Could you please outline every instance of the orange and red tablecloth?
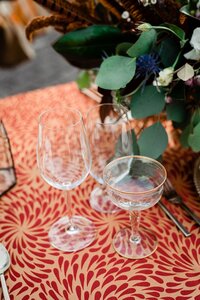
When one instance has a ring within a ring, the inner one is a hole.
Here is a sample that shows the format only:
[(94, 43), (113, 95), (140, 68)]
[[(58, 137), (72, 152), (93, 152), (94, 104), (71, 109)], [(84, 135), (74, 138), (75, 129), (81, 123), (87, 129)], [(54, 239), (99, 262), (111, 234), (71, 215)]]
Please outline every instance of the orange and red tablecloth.
[[(78, 108), (84, 115), (91, 105), (96, 103), (81, 93), (74, 82), (16, 95), (0, 100), (0, 115), (6, 127), (10, 140), (14, 157), (17, 177), (17, 185), (0, 199), (0, 240), (7, 248), (11, 257), (11, 265), (6, 274), (6, 280), (11, 298), (15, 300), (59, 300), (63, 299), (76, 300), (137, 300), (141, 299), (150, 300), (200, 300), (200, 228), (177, 206), (165, 202), (168, 207), (178, 218), (192, 234), (187, 239), (166, 216), (157, 205), (152, 208), (142, 212), (142, 224), (154, 230), (160, 242), (155, 253), (148, 257), (140, 260), (132, 260), (121, 257), (114, 251), (111, 243), (113, 235), (118, 229), (129, 225), (128, 213), (124, 211), (113, 214), (101, 214), (91, 209), (88, 201), (95, 182), (89, 175), (86, 181), (72, 192), (75, 213), (85, 216), (95, 223), (97, 230), (97, 236), (94, 242), (88, 247), (76, 253), (65, 253), (55, 249), (49, 244), (48, 233), (50, 226), (59, 218), (67, 213), (67, 207), (62, 192), (49, 186), (40, 176), (36, 163), (37, 119), (41, 111), (57, 103)], [(187, 204), (200, 218), (200, 201), (194, 188), (192, 176), (195, 154), (180, 148), (169, 148), (164, 157), (167, 170), (170, 178)]]

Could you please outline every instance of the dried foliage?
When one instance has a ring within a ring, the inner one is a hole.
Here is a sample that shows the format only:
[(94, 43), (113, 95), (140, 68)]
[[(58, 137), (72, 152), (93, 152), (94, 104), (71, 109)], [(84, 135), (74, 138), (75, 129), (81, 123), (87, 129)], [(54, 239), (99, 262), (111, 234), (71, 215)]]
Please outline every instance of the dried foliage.
[(51, 26), (58, 27), (62, 27), (64, 31), (70, 22), (70, 20), (68, 20), (64, 17), (59, 15), (52, 15), (47, 17), (43, 16), (34, 18), (27, 26), (26, 29), (26, 35), (29, 40), (31, 40), (32, 36), (33, 33), (45, 27)]
[[(152, 17), (155, 24), (163, 21), (171, 23), (178, 23), (180, 19), (179, 4), (173, 0), (167, 0), (159, 1), (154, 5), (145, 7), (140, 0), (97, 0), (99, 1), (91, 0), (33, 0), (47, 9), (54, 14), (50, 17), (44, 18), (40, 17), (32, 20), (27, 26), (26, 32), (29, 39), (33, 32), (47, 26), (54, 26), (56, 30), (60, 31), (64, 33), (76, 29), (94, 24), (116, 24), (125, 30), (134, 30), (137, 24), (141, 21), (151, 22)], [(128, 17), (124, 19), (123, 12), (128, 12)]]

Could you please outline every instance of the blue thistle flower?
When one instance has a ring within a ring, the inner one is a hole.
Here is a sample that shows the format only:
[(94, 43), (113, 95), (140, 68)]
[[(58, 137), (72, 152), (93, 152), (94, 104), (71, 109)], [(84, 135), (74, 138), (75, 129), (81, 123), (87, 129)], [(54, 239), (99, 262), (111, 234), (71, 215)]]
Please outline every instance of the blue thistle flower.
[(154, 75), (154, 78), (161, 70), (159, 66), (160, 61), (159, 56), (157, 53), (152, 53), (150, 54), (146, 54), (142, 55), (137, 59), (136, 64), (137, 69), (136, 70), (136, 78), (140, 77), (144, 77), (146, 81), (147, 80), (152, 76), (150, 75)]

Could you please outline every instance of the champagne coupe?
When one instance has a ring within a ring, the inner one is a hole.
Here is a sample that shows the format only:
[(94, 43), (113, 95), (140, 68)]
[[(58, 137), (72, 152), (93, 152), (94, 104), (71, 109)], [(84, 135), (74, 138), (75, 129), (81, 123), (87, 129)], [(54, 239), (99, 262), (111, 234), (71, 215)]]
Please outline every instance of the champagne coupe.
[(114, 160), (107, 165), (104, 170), (103, 176), (107, 189), (108, 194), (109, 194), (114, 204), (130, 212), (130, 218), (131, 228), (122, 229), (116, 233), (113, 239), (113, 244), (114, 248), (121, 256), (133, 259), (137, 259), (147, 257), (155, 251), (157, 247), (157, 239), (154, 233), (150, 230), (143, 227), (139, 229), (140, 217), (140, 211), (147, 209), (155, 205), (161, 197), (163, 190), (163, 185), (167, 176), (166, 171), (162, 164), (155, 160), (147, 157), (139, 156), (126, 156)]
[(132, 141), (131, 126), (127, 117), (127, 110), (123, 106), (110, 103), (105, 104), (94, 105), (89, 111), (87, 115), (86, 124), (92, 157), (92, 166), (90, 172), (91, 176), (100, 184), (91, 192), (90, 203), (91, 207), (97, 211), (105, 213), (113, 213), (119, 210), (119, 209), (111, 200), (106, 191), (103, 179), (103, 170), (107, 163), (117, 157), (128, 155), (132, 154), (133, 145)]
[(57, 108), (48, 110), (42, 113), (39, 118), (37, 157), (38, 166), (42, 177), (47, 183), (56, 188), (65, 192), (66, 199), (68, 207), (68, 215), (61, 218), (50, 228), (49, 235), (49, 240), (54, 247), (61, 250), (71, 252), (79, 250), (89, 245), (95, 239), (95, 228), (92, 222), (82, 216), (77, 216), (72, 214), (72, 205), (69, 191), (80, 185), (84, 181), (88, 174), (91, 166), (91, 157), (88, 140), (87, 140), (81, 114), (78, 110), (70, 108)]

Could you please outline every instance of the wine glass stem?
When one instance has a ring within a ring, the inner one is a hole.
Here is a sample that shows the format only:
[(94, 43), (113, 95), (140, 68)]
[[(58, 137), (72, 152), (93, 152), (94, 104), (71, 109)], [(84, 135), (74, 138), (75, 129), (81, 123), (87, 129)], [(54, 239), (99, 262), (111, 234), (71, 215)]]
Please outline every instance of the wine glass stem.
[(140, 242), (141, 238), (138, 229), (139, 231), (140, 217), (140, 212), (138, 211), (131, 211), (130, 214), (131, 231), (131, 235), (130, 240), (132, 243), (136, 243), (136, 244)]
[(65, 191), (65, 196), (68, 209), (69, 227), (68, 225), (67, 231), (74, 233), (72, 232), (77, 231), (77, 226), (73, 224), (73, 220), (72, 218), (73, 214), (72, 209), (72, 204), (70, 191)]

